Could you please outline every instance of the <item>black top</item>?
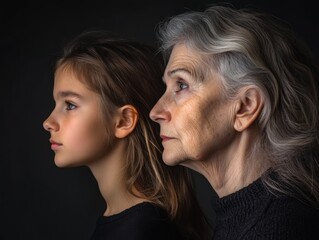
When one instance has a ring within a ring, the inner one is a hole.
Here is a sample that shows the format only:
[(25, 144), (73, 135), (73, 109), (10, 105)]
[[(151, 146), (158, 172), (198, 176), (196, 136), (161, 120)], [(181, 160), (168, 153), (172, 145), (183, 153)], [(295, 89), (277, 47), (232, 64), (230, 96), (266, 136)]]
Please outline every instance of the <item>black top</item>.
[(148, 202), (143, 202), (121, 212), (117, 214), (109, 216), (102, 216), (97, 220), (96, 228), (91, 240), (146, 240), (181, 239), (173, 225), (170, 221), (165, 211), (160, 207)]
[(319, 239), (319, 210), (313, 207), (301, 202), (297, 199), (285, 196), (274, 196), (267, 190), (260, 178), (259, 179), (248, 186), (234, 193), (222, 198), (218, 199), (215, 206), (217, 218), (213, 239), (216, 240), (240, 240), (238, 239), (252, 240), (256, 239), (261, 240), (312, 240)]

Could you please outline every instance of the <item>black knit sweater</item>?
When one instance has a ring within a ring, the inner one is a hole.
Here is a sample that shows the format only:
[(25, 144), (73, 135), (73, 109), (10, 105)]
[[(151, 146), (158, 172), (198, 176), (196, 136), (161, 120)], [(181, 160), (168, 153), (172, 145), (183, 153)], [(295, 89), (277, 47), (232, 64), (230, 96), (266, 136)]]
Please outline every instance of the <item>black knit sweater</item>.
[(268, 191), (260, 178), (248, 186), (228, 196), (218, 199), (214, 207), (216, 211), (217, 218), (216, 225), (214, 232), (213, 240), (237, 240), (241, 239), (250, 240), (258, 239), (267, 240), (314, 240), (319, 239), (319, 210), (303, 203), (293, 198), (285, 196), (274, 196)]
[(143, 202), (112, 216), (102, 216), (98, 219), (95, 230), (90, 240), (165, 240), (163, 239), (172, 240), (178, 240), (183, 238), (178, 233), (176, 228), (170, 220), (166, 212), (160, 207), (148, 202)]

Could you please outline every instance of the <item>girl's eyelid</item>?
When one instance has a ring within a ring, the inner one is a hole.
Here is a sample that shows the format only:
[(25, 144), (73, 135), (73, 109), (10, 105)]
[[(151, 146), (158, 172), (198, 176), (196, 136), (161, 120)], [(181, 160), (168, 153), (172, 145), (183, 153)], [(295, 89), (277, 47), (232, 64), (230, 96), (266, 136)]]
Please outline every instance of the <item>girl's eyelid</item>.
[(74, 103), (76, 102), (70, 99), (64, 99), (64, 102), (72, 103), (76, 104)]
[[(68, 111), (76, 109), (78, 106), (77, 104), (72, 101), (68, 100), (65, 100), (64, 102), (66, 107), (66, 111), (67, 109)], [(69, 107), (72, 106), (72, 108)]]

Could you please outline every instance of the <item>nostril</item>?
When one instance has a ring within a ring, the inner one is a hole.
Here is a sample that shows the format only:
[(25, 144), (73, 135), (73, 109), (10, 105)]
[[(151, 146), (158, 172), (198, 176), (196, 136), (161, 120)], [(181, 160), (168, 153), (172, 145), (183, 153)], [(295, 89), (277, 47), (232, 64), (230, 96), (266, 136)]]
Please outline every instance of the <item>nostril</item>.
[(150, 115), (149, 115), (152, 121), (157, 122), (161, 120), (160, 114), (159, 114), (155, 112), (151, 112)]
[(153, 116), (151, 119), (155, 122), (159, 123), (166, 120), (165, 116), (163, 115), (155, 115), (157, 116)]
[(159, 123), (165, 121), (163, 122), (170, 121), (171, 117), (171, 115), (169, 111), (168, 110), (160, 109), (153, 109), (150, 113), (149, 115), (152, 121), (153, 120), (155, 122)]

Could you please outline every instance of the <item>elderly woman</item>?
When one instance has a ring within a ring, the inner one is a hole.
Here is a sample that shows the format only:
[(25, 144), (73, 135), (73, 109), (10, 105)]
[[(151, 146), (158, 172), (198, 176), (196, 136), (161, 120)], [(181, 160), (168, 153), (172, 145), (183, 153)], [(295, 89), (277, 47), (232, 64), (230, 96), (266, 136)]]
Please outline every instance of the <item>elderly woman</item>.
[(318, 101), (317, 70), (309, 51), (294, 35), (292, 31), (277, 19), (258, 12), (221, 6), (212, 6), (203, 12), (187, 12), (172, 18), (162, 24), (159, 32), (163, 51), (168, 59), (163, 79), (166, 85), (166, 91), (153, 108), (150, 114), (151, 119), (160, 124), (162, 143), (164, 147), (163, 160), (168, 165), (182, 165), (201, 173), (209, 182), (219, 196), (214, 206), (218, 218), (213, 239), (314, 239), (319, 236), (319, 210)]

